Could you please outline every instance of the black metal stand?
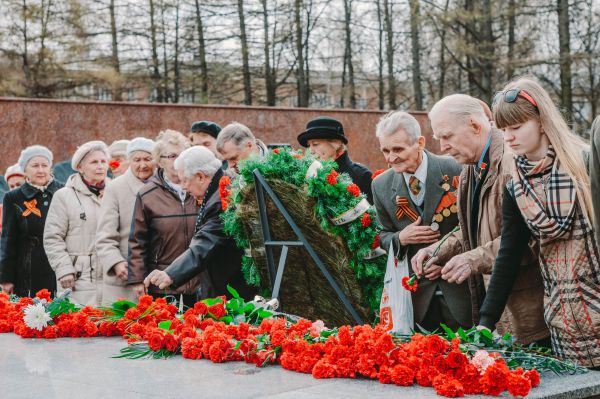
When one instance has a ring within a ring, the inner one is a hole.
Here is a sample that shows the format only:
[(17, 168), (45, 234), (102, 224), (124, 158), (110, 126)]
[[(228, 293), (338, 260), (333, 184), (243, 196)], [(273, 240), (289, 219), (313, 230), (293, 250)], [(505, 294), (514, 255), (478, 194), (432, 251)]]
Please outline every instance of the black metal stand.
[[(344, 293), (340, 288), (310, 244), (309, 244), (302, 232), (289, 213), (283, 204), (262, 175), (257, 169), (253, 172), (260, 219), (264, 242), (269, 276), (271, 285), (273, 298), (278, 298), (286, 260), (289, 248), (293, 246), (302, 247), (306, 249), (316, 265), (334, 290), (346, 309), (356, 322), (360, 325), (364, 324), (362, 320)], [(297, 237), (298, 241), (275, 241), (271, 239), (269, 221), (265, 199), (265, 193), (269, 196), (279, 211), (288, 223)], [(273, 251), (273, 247), (281, 247), (282, 249), (277, 268), (275, 266)]]

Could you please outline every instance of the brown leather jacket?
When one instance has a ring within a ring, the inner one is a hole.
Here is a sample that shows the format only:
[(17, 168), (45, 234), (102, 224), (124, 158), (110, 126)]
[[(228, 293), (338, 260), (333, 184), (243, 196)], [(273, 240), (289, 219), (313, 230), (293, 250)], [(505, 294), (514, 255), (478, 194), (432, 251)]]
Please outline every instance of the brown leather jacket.
[[(164, 270), (176, 259), (187, 250), (194, 234), (195, 224), (199, 207), (194, 197), (187, 195), (183, 203), (176, 192), (169, 187), (164, 178), (164, 170), (160, 169), (137, 194), (129, 241), (128, 263), (129, 269), (128, 284), (134, 284), (143, 282), (144, 278), (154, 269)], [(201, 287), (203, 298), (210, 290), (210, 282), (205, 272), (205, 276), (199, 275), (177, 289), (165, 291), (169, 294), (196, 294), (198, 288)], [(154, 286), (150, 286), (149, 292), (161, 294), (165, 292)]]
[[(475, 174), (473, 165), (465, 167), (461, 173), (458, 194), (459, 209), (458, 213), (460, 229), (446, 240), (439, 253), (442, 263), (454, 256), (461, 254), (468, 259), (472, 269), (470, 283), (474, 321), (478, 322), (480, 308), (500, 244), (503, 189), (511, 179), (511, 166), (513, 162), (513, 155), (505, 145), (501, 131), (493, 129), (489, 153), (489, 165), (480, 194), (477, 224), (477, 234), (474, 238), (471, 231), (473, 183)], [(543, 317), (543, 282), (539, 268), (537, 248), (532, 244), (521, 262), (521, 268), (507, 304), (507, 308), (496, 327), (500, 333), (510, 332), (521, 343), (528, 343), (547, 337), (549, 333)]]

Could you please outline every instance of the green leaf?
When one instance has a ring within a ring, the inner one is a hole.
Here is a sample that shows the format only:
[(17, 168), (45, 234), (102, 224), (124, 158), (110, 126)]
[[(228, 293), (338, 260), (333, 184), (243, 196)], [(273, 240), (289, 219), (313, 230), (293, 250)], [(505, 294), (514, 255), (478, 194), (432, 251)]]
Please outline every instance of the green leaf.
[(158, 328), (162, 329), (166, 331), (170, 331), (170, 329), (172, 322), (171, 320), (166, 320), (159, 323), (158, 324)]
[(489, 339), (489, 340), (493, 340), (493, 335), (489, 330), (485, 329), (483, 329), (479, 330), (479, 332), (482, 336)]
[(440, 323), (440, 327), (445, 331), (447, 336), (449, 339), (453, 339), (456, 338), (456, 335), (449, 327), (442, 323)]
[(220, 321), (226, 324), (231, 324), (233, 321), (233, 317), (228, 315), (220, 318), (219, 321)]
[(238, 292), (232, 287), (229, 285), (227, 285), (227, 289), (230, 294), (231, 294), (233, 298), (238, 299), (240, 298), (240, 296)]
[(120, 311), (125, 312), (131, 308), (138, 306), (134, 303), (134, 302), (126, 300), (121, 300), (112, 303), (111, 308), (115, 310), (119, 310)]
[(255, 308), (254, 304), (250, 303), (247, 303), (244, 308), (244, 313), (246, 313), (247, 314), (252, 312)]
[(459, 327), (457, 331), (457, 334), (461, 339), (464, 342), (468, 341), (468, 338), (464, 330), (463, 329)]
[(258, 311), (258, 316), (262, 319), (269, 318), (273, 316), (273, 313), (269, 311), (262, 309)]

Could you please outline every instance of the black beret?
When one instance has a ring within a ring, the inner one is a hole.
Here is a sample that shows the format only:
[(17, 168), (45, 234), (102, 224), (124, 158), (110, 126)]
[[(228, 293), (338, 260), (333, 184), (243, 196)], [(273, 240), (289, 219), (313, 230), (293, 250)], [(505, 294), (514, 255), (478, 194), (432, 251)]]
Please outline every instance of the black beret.
[(216, 139), (221, 130), (221, 126), (213, 122), (209, 121), (197, 121), (192, 124), (190, 131), (192, 133), (196, 133), (200, 132), (208, 134)]

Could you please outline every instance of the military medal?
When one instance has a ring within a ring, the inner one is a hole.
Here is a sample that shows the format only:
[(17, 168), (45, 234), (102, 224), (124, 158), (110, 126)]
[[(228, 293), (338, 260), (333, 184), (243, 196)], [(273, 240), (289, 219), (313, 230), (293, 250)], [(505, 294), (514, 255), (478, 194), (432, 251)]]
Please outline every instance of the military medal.
[(448, 183), (449, 179), (447, 175), (444, 175), (443, 178), (444, 184), (443, 182), (442, 186), (441, 186), (444, 191), (449, 191), (450, 189), (450, 184)]
[(438, 223), (434, 222), (430, 225), (431, 230), (436, 231), (438, 231), (440, 227)]
[(438, 213), (434, 215), (433, 220), (438, 223), (442, 222), (443, 218), (443, 216), (439, 213)]
[(447, 208), (442, 211), (442, 215), (445, 217), (449, 217), (451, 215), (451, 211)]
[(453, 204), (450, 208), (451, 213), (457, 213), (457, 211), (458, 209), (456, 204)]

